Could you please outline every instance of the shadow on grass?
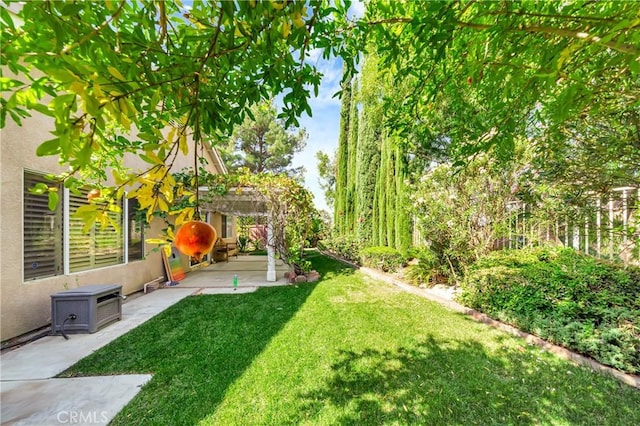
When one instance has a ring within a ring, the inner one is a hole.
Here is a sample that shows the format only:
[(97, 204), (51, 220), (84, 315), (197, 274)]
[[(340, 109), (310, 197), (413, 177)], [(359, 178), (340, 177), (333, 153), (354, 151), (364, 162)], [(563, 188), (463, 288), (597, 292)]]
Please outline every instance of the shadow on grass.
[(254, 293), (239, 295), (194, 296), (185, 299), (81, 361), (59, 376), (63, 377), (135, 373), (153, 373), (153, 378), (113, 421), (113, 425), (150, 424), (192, 425), (197, 423), (204, 413), (214, 412), (231, 384), (240, 376), (305, 302), (316, 286), (312, 284), (297, 286), (264, 288)]
[[(631, 425), (640, 424), (640, 394), (630, 397), (636, 390), (611, 380), (606, 380), (595, 373), (560, 362), (547, 364), (530, 351), (504, 348), (498, 356), (492, 355), (478, 342), (456, 342), (429, 338), (409, 347), (401, 347), (396, 350), (341, 351), (332, 366), (332, 374), (320, 388), (301, 395), (299, 418), (308, 418), (320, 423), (328, 410), (339, 414), (333, 424), (532, 424)], [(634, 399), (635, 403), (621, 403), (620, 393), (626, 393), (626, 401)], [(569, 375), (585, 375), (583, 382), (573, 379)], [(595, 384), (577, 388), (576, 383), (589, 383), (593, 379)]]
[(338, 261), (322, 254), (316, 250), (309, 250), (305, 252), (305, 259), (311, 261), (314, 269), (320, 273), (322, 279), (331, 279), (339, 277), (347, 277), (354, 274), (356, 270), (354, 267)]

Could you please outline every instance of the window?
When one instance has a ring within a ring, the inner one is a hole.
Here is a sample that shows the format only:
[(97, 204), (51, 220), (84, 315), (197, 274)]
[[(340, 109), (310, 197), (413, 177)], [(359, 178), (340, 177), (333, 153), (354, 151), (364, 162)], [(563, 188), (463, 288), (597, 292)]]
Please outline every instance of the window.
[[(87, 232), (83, 229), (85, 224), (81, 219), (73, 217), (79, 207), (88, 204), (85, 191), (79, 195), (70, 193), (68, 197), (69, 213), (69, 246), (68, 250), (69, 272), (76, 272), (124, 263), (124, 246), (122, 229), (116, 230), (110, 225), (103, 229), (99, 224), (93, 224)], [(109, 211), (108, 214), (113, 222), (122, 224), (122, 213)]]
[[(48, 206), (48, 193), (38, 194), (31, 192), (36, 184), (41, 183), (51, 186), (53, 184), (41, 174), (25, 171), (23, 188), (23, 222), (24, 230), (23, 257), (24, 261), (23, 268), (25, 281), (63, 274), (63, 226), (62, 201), (58, 202), (55, 210), (51, 211)], [(58, 194), (62, 194), (62, 188), (58, 184)]]
[(221, 238), (223, 238), (232, 237), (234, 233), (233, 232), (233, 222), (232, 217), (227, 216), (225, 215), (221, 215)]
[(225, 215), (221, 215), (221, 238), (226, 238), (227, 236), (227, 216)]
[(135, 199), (128, 199), (127, 204), (128, 232), (127, 261), (134, 261), (144, 259), (144, 230), (145, 222), (143, 213), (139, 212), (139, 202)]
[[(85, 230), (85, 222), (73, 216), (79, 208), (88, 204), (86, 191), (79, 194), (72, 193), (57, 184), (59, 200), (54, 212), (50, 210), (48, 204), (49, 199), (47, 191), (33, 191), (37, 184), (44, 184), (50, 187), (55, 184), (45, 178), (44, 174), (24, 170), (23, 201), (23, 275), (25, 281), (78, 272), (144, 259), (144, 215), (140, 215), (138, 200), (126, 200), (125, 211), (107, 212), (112, 222), (119, 224), (119, 230), (110, 225), (102, 229), (98, 223)], [(124, 207), (120, 201), (120, 211)]]
[[(193, 266), (209, 261), (210, 253), (206, 253), (202, 258), (200, 262), (195, 259), (194, 257), (190, 257), (190, 266)], [(206, 223), (210, 223), (210, 214), (208, 211), (205, 216), (204, 220)]]

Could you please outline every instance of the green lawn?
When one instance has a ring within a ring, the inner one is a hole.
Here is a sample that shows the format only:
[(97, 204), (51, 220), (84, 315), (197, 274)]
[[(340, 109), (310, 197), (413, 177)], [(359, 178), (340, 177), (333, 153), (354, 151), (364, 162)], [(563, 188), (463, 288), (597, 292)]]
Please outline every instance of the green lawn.
[(535, 425), (640, 425), (640, 391), (601, 374), (568, 363), (512, 337), (428, 301), (373, 280), (328, 258), (315, 254), (313, 266), (324, 275), (320, 283), (262, 289), (252, 294), (189, 297), (77, 364), (61, 376), (137, 373), (154, 373), (153, 378), (113, 422), (117, 425), (145, 424), (184, 425), (382, 424)]

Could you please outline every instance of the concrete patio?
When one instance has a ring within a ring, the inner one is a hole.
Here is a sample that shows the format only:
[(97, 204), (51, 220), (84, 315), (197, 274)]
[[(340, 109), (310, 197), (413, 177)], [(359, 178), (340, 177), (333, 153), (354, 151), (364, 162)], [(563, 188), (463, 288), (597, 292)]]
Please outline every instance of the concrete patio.
[[(121, 320), (107, 326), (92, 334), (71, 334), (68, 341), (61, 336), (47, 336), (25, 345), (2, 353), (0, 360), (1, 411), (0, 418), (2, 425), (29, 425), (40, 426), (66, 424), (107, 424), (138, 392), (153, 377), (149, 374), (70, 378), (54, 378), (59, 374), (83, 358), (188, 296), (199, 294), (239, 294), (252, 292), (263, 286), (287, 285), (284, 273), (289, 268), (280, 261), (276, 263), (277, 279), (274, 283), (267, 281), (267, 256), (239, 256), (230, 258), (228, 262), (215, 263), (191, 272), (176, 286), (158, 289), (148, 294), (137, 293), (128, 298), (123, 305)], [(238, 286), (234, 289), (233, 280), (234, 273), (238, 275)]]
[(258, 256), (240, 255), (236, 257), (230, 257), (228, 262), (218, 262), (191, 272), (177, 287), (184, 288), (201, 288), (200, 294), (217, 294), (233, 288), (233, 275), (238, 274), (238, 290), (243, 292), (254, 291), (259, 287), (286, 285), (287, 281), (283, 274), (290, 269), (280, 260), (276, 260), (276, 281), (267, 281), (267, 256)]

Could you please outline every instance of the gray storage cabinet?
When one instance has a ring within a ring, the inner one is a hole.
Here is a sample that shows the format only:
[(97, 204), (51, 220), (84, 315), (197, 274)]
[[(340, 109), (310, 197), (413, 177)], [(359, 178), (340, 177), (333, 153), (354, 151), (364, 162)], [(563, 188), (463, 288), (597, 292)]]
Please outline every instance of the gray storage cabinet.
[[(51, 295), (52, 311), (52, 335), (62, 331), (63, 322), (65, 333), (93, 333), (102, 327), (110, 323), (121, 319), (122, 305), (122, 286), (114, 284), (104, 284), (100, 285), (91, 285), (61, 292)], [(70, 319), (71, 315), (76, 315), (76, 319)]]

